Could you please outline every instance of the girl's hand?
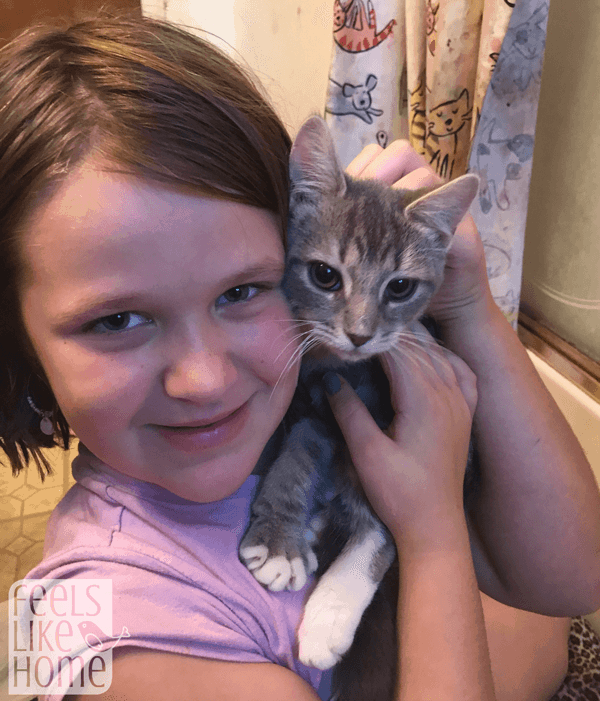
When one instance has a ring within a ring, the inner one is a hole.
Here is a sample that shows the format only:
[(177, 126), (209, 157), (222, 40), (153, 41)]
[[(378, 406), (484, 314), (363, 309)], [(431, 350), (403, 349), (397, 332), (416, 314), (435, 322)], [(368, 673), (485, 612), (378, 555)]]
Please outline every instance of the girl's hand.
[(381, 359), (390, 383), (395, 418), (385, 433), (380, 430), (366, 408), (348, 384), (342, 380), (340, 389), (329, 397), (333, 412), (343, 433), (366, 494), (377, 514), (388, 527), (397, 542), (420, 544), (426, 547), (437, 541), (444, 528), (444, 517), (463, 513), (463, 481), (467, 458), (472, 419), (477, 399), (475, 376), (461, 359), (441, 347), (411, 349), (410, 356), (383, 354)]
[[(472, 217), (468, 214), (457, 229), (446, 262), (444, 282), (430, 303), (428, 311), (442, 327), (448, 324), (471, 320), (487, 310), (489, 303), (493, 302), (488, 282), (483, 245)], [(347, 167), (348, 174), (355, 178), (379, 180), (395, 188), (406, 189), (417, 189), (443, 183), (420, 154), (411, 147), (408, 141), (399, 140), (392, 142), (385, 150), (377, 145), (368, 145)]]

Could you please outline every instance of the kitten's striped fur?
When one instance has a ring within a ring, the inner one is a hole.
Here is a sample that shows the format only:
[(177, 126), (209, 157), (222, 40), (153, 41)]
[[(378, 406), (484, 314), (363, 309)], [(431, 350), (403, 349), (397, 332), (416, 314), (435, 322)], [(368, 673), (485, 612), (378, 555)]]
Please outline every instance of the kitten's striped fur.
[[(304, 355), (298, 388), (284, 422), (285, 436), (279, 453), (267, 472), (252, 508), (252, 521), (240, 547), (240, 557), (260, 582), (273, 590), (302, 588), (319, 563), (318, 584), (308, 600), (299, 634), (299, 657), (304, 663), (324, 669), (335, 666), (351, 646), (359, 622), (396, 555), (393, 541), (366, 501), (342, 437), (329, 408), (321, 382), (325, 371), (334, 369), (352, 384), (381, 427), (388, 426), (393, 416), (387, 380), (375, 356), (385, 351), (410, 353), (411, 343), (434, 343), (419, 321), (431, 298), (442, 282), (447, 251), (455, 229), (477, 192), (478, 179), (470, 174), (431, 192), (396, 191), (373, 181), (356, 181), (344, 174), (338, 163), (330, 134), (323, 120), (314, 116), (303, 125), (292, 149), (290, 162), (291, 192), (284, 291), (302, 331)], [(311, 526), (306, 523), (310, 492), (315, 490), (324, 507)], [(390, 662), (383, 696), (365, 695), (361, 698), (383, 698), (393, 686), (394, 662)], [(339, 697), (347, 701), (349, 690)]]

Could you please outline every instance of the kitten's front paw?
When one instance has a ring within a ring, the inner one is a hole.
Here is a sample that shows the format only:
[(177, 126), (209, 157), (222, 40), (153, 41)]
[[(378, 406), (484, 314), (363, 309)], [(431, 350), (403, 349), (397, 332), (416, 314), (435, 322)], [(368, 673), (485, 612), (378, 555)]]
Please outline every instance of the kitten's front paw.
[(304, 587), (308, 578), (317, 568), (317, 561), (312, 549), (308, 554), (308, 562), (306, 567), (303, 558), (299, 556), (289, 559), (284, 555), (269, 555), (269, 551), (266, 545), (257, 545), (240, 549), (240, 555), (243, 562), (257, 580), (272, 591), (281, 591), (285, 589), (297, 591)]
[(304, 539), (287, 535), (282, 531), (278, 532), (277, 536), (268, 539), (260, 535), (260, 523), (255, 521), (242, 541), (239, 550), (240, 559), (258, 581), (272, 591), (281, 591), (285, 589), (297, 591), (304, 587), (309, 577), (317, 568), (317, 558)]
[(353, 598), (351, 591), (344, 591), (336, 587), (323, 586), (319, 584), (308, 600), (298, 635), (299, 643), (299, 659), (303, 664), (323, 670), (329, 669), (337, 664), (350, 647), (364, 610)]

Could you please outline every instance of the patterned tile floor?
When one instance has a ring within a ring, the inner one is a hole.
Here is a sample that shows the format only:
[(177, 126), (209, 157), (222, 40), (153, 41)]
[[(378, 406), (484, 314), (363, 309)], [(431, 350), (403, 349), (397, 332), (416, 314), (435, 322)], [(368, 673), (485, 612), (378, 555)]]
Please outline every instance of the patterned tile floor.
[(31, 465), (17, 477), (13, 477), (5, 454), (0, 451), (0, 521), (0, 601), (7, 600), (9, 589), (13, 582), (24, 577), (30, 569), (41, 560), (46, 523), (52, 510), (73, 483), (70, 466), (72, 459), (76, 456), (78, 441), (74, 438), (70, 452), (63, 451), (58, 448), (44, 451), (55, 472), (42, 483), (35, 465)]

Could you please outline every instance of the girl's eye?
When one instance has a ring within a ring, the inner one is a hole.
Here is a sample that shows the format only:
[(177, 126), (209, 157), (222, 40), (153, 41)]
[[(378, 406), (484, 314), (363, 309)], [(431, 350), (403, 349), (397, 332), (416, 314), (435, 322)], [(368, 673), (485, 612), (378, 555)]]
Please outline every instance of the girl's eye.
[(221, 306), (225, 304), (232, 304), (246, 301), (254, 297), (260, 291), (257, 285), (244, 284), (231, 288), (219, 297), (216, 305)]
[(409, 278), (398, 278), (400, 279), (393, 280), (388, 283), (386, 290), (386, 295), (389, 300), (395, 302), (405, 301), (412, 297), (417, 287), (417, 280)]
[[(134, 317), (143, 318), (141, 315), (130, 312), (122, 312), (103, 317), (87, 325), (84, 330), (88, 332), (97, 333), (116, 333), (132, 329), (144, 324), (137, 324), (133, 326), (129, 325), (130, 320)], [(147, 323), (146, 318), (143, 323)]]
[(341, 288), (342, 283), (340, 273), (335, 269), (331, 267), (327, 264), (321, 261), (313, 261), (310, 265), (310, 273), (312, 281), (319, 287), (327, 291), (335, 291)]

